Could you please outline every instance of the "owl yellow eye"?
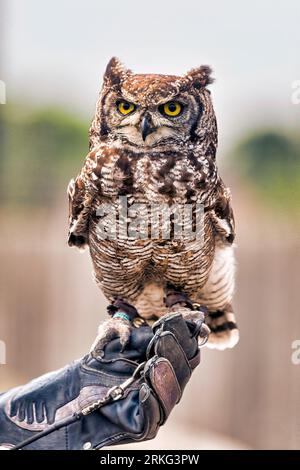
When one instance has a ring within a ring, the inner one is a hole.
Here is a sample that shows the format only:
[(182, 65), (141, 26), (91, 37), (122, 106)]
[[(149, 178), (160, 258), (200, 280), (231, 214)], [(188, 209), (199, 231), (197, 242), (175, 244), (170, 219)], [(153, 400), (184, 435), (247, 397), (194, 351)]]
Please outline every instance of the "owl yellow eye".
[(135, 105), (126, 101), (118, 101), (117, 104), (117, 108), (119, 112), (123, 115), (126, 115), (132, 113), (135, 109), (136, 108)]
[(166, 115), (172, 117), (178, 116), (181, 112), (182, 110), (182, 106), (179, 102), (171, 101), (167, 103), (166, 103), (160, 107), (161, 112)]

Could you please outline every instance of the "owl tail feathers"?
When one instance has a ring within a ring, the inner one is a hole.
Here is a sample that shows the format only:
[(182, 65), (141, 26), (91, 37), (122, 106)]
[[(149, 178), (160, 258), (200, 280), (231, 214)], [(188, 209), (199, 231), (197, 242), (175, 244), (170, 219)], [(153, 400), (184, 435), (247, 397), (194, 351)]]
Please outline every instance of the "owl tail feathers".
[(208, 342), (206, 344), (207, 348), (213, 349), (224, 350), (228, 348), (232, 348), (238, 344), (239, 340), (239, 331), (235, 320), (235, 316), (231, 309), (229, 305), (227, 309), (221, 311), (209, 312), (206, 322), (211, 331)]

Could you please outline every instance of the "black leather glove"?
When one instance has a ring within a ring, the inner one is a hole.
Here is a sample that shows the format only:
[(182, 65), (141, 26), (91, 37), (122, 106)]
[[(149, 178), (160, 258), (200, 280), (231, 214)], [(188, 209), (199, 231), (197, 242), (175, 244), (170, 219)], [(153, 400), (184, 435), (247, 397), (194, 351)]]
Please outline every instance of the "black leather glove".
[[(96, 349), (86, 356), (62, 369), (45, 375), (27, 384), (0, 395), (0, 445), (10, 447), (30, 438), (38, 439), (26, 445), (23, 449), (82, 449), (99, 448), (112, 444), (146, 440), (154, 438), (159, 428), (167, 419), (172, 409), (179, 400), (193, 370), (200, 363), (200, 352), (198, 346), (198, 336), (204, 319), (199, 318), (198, 323), (184, 321), (181, 315), (175, 313), (164, 317), (154, 324), (152, 330), (148, 325), (133, 329), (130, 342), (125, 350), (121, 351), (119, 339), (112, 340), (105, 348), (105, 352)], [(44, 432), (44, 436), (38, 434), (38, 431)]]

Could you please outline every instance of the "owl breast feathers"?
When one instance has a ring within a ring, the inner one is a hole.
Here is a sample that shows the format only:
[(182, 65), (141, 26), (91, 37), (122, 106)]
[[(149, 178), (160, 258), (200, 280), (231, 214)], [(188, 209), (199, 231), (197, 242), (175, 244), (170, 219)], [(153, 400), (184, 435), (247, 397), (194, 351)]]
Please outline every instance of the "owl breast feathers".
[[(211, 70), (208, 66), (202, 66), (182, 76), (145, 74), (134, 74), (114, 58), (108, 63), (90, 132), (90, 151), (77, 178), (71, 181), (68, 189), (70, 205), (69, 218), (69, 246), (89, 247), (96, 281), (110, 302), (120, 299), (134, 306), (142, 318), (158, 318), (169, 310), (163, 299), (170, 289), (182, 292), (193, 302), (207, 306), (209, 314), (207, 320), (211, 332), (208, 346), (221, 349), (234, 346), (238, 340), (238, 331), (231, 305), (234, 287), (234, 264), (233, 243), (235, 231), (229, 191), (220, 178), (216, 164), (217, 124), (208, 85), (212, 83)], [(187, 206), (192, 214), (189, 220), (195, 234), (201, 220), (200, 236), (192, 238), (176, 232), (174, 207), (184, 211)], [(161, 211), (158, 217), (153, 217), (153, 211)]]

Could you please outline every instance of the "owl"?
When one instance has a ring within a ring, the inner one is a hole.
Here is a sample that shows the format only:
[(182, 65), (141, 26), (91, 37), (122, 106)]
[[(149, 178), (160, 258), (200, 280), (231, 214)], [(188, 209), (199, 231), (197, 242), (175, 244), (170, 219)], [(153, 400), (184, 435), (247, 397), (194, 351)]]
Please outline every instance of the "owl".
[[(118, 336), (123, 347), (129, 342), (131, 329), (146, 322), (150, 323), (171, 311), (178, 311), (191, 321), (196, 320), (199, 315), (206, 318), (206, 331), (210, 333), (207, 347), (219, 349), (231, 348), (239, 341), (239, 334), (232, 307), (235, 271), (234, 245), (235, 229), (230, 191), (224, 184), (219, 174), (216, 161), (217, 139), (217, 125), (210, 92), (207, 86), (213, 82), (210, 67), (200, 66), (181, 76), (150, 74), (136, 74), (127, 68), (115, 57), (107, 65), (94, 117), (89, 130), (90, 149), (79, 175), (69, 183), (69, 225), (68, 244), (81, 250), (88, 246), (93, 265), (95, 280), (110, 303), (108, 310), (110, 317), (100, 325), (95, 345), (101, 350), (112, 337)], [(177, 228), (178, 213), (188, 207), (191, 215), (188, 219), (192, 228), (200, 221), (200, 236), (187, 236)], [(162, 211), (158, 217), (151, 217), (158, 209)], [(170, 218), (166, 217), (164, 212), (169, 210)]]

